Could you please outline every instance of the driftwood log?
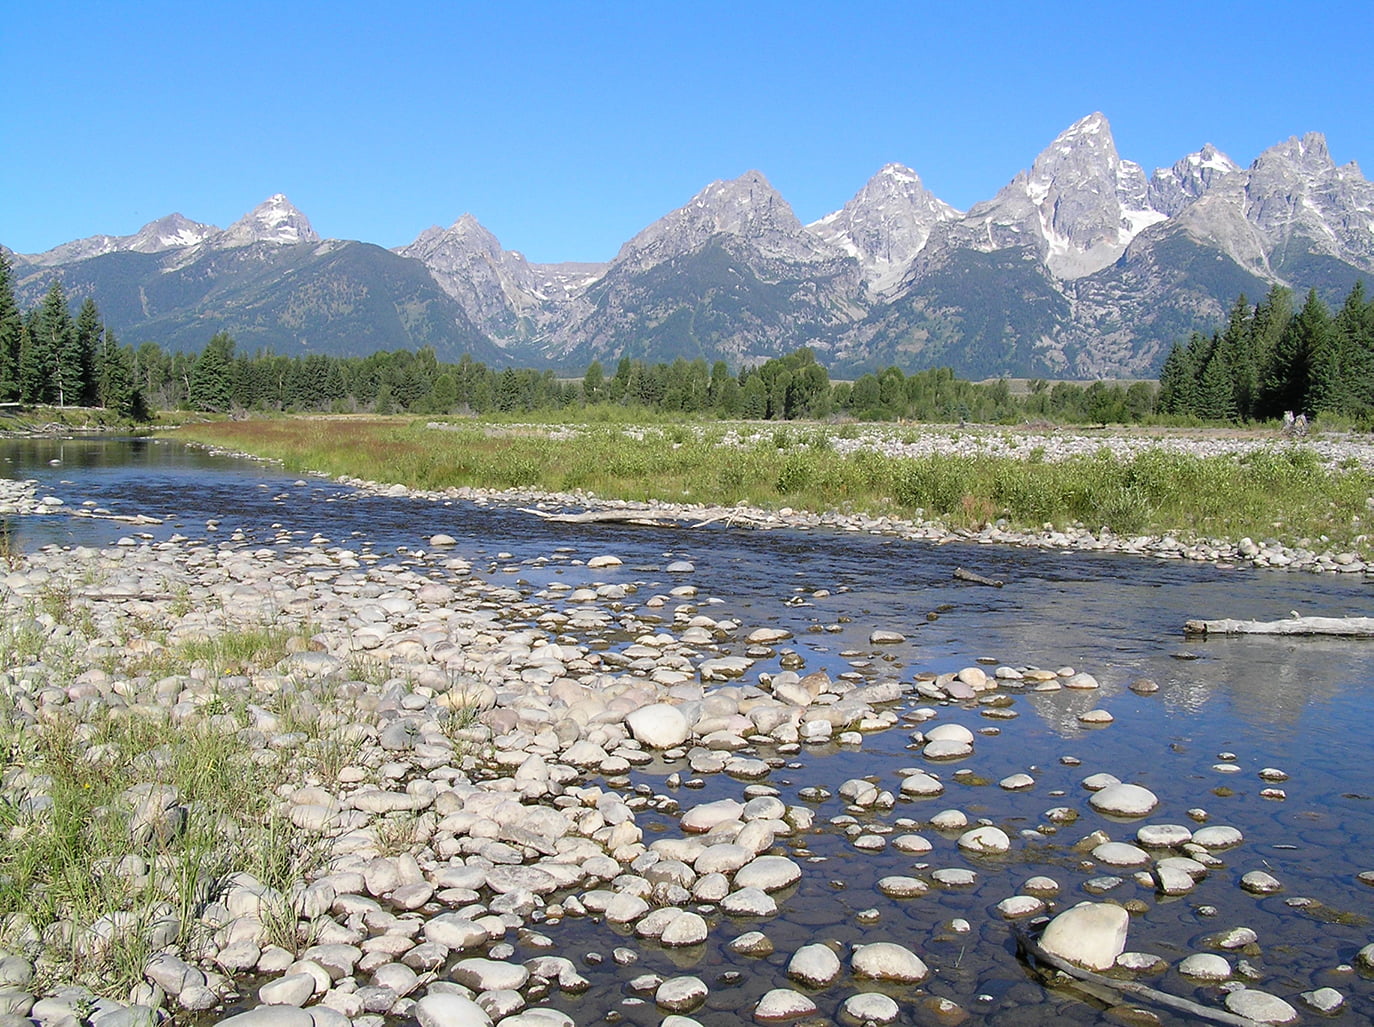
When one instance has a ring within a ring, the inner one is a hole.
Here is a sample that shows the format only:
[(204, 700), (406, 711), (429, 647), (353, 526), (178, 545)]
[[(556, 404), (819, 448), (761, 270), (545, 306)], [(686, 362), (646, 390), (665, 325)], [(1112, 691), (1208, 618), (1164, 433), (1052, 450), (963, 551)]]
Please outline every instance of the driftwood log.
[(952, 576), (956, 579), (976, 584), (997, 588), (1003, 587), (1004, 583), (1001, 579), (993, 579), (961, 567), (956, 567)]
[(1085, 983), (1134, 997), (1187, 1014), (1191, 1017), (1238, 1027), (1257, 1027), (1258, 1022), (1222, 1009), (1206, 1006), (1188, 999), (1173, 995), (1134, 981), (1116, 979), (1079, 967), (1044, 950), (1025, 930), (1012, 924), (1012, 932), (1020, 948), (1038, 962)]
[(1240, 634), (1360, 637), (1374, 637), (1374, 618), (1362, 617), (1341, 618), (1325, 617), (1295, 617), (1285, 620), (1261, 621), (1229, 619), (1209, 620), (1191, 619), (1185, 622), (1184, 631), (1190, 635), (1231, 635)]
[(589, 510), (578, 513), (554, 513), (528, 508), (520, 508), (520, 512), (530, 514), (553, 523), (583, 524), (608, 522), (640, 524), (660, 523), (666, 520), (682, 520), (681, 515), (675, 512), (664, 510), (632, 509), (615, 509)]
[(660, 526), (674, 522), (686, 522), (695, 517), (702, 518), (687, 526), (698, 528), (722, 521), (732, 524), (741, 524), (764, 529), (784, 526), (783, 522), (739, 508), (719, 508), (693, 511), (665, 509), (623, 508), (587, 510), (577, 513), (556, 513), (529, 508), (520, 508), (520, 512), (531, 514), (551, 523), (579, 524), (600, 523), (621, 523), (645, 526), (655, 525)]

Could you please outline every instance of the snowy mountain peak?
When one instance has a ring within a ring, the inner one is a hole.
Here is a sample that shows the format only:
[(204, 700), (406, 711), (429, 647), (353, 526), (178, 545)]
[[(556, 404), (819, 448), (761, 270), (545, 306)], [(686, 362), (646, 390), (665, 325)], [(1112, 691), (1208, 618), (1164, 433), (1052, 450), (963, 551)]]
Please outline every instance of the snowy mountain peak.
[(139, 252), (152, 253), (198, 245), (220, 230), (215, 227), (193, 221), (178, 213), (173, 213), (143, 226), (137, 234), (120, 241), (126, 244), (123, 248)]
[(292, 205), (284, 194), (278, 193), (271, 196), (210, 241), (217, 248), (231, 248), (255, 243), (288, 244), (320, 241), (319, 237), (304, 214)]
[(731, 236), (746, 240), (763, 256), (797, 260), (823, 260), (837, 255), (831, 248), (805, 229), (788, 204), (761, 173), (753, 169), (735, 179), (714, 181), (685, 204), (647, 227), (622, 246), (615, 263), (645, 267), (697, 249), (715, 236)]
[(882, 292), (900, 281), (906, 269), (925, 246), (935, 225), (959, 217), (958, 211), (926, 190), (917, 174), (903, 164), (889, 163), (879, 170), (845, 206), (808, 226), (809, 230), (827, 243), (858, 259), (863, 269), (864, 280), (872, 292)]
[(1218, 180), (1241, 170), (1239, 166), (1211, 143), (1207, 143), (1198, 151), (1187, 155), (1169, 168), (1157, 168), (1149, 182), (1148, 201), (1152, 208), (1170, 217), (1175, 216), (1187, 206), (1210, 190)]

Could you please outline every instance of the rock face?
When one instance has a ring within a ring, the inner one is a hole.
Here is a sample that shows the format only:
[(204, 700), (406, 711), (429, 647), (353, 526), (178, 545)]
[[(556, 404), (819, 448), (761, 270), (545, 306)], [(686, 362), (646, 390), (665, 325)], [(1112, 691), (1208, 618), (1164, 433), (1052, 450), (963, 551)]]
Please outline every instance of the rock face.
[(1045, 929), (1038, 943), (1046, 952), (1091, 970), (1101, 971), (1110, 969), (1125, 947), (1130, 916), (1125, 909), (1114, 904), (1086, 902), (1078, 905), (1056, 916)]

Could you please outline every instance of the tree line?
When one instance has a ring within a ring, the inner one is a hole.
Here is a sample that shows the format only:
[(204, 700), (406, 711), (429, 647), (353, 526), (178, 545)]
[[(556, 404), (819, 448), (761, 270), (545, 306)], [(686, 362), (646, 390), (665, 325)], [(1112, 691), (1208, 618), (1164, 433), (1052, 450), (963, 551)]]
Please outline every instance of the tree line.
[(623, 356), (611, 369), (594, 360), (580, 378), (559, 377), (551, 370), (492, 368), (465, 356), (455, 364), (438, 360), (433, 349), (382, 351), (359, 357), (242, 352), (228, 332), (215, 333), (199, 353), (165, 351), (157, 343), (119, 344), (91, 299), (84, 299), (74, 317), (60, 283), (54, 281), (40, 304), (22, 313), (15, 302), (4, 257), (0, 253), (0, 402), (108, 407), (127, 419), (146, 419), (149, 410), (181, 408), (210, 411), (308, 411), (443, 414), (523, 413), (600, 406), (635, 408), (654, 413), (762, 420), (822, 419), (843, 416), (866, 420), (970, 421), (988, 423), (1046, 420), (1096, 423), (1138, 421), (1153, 415), (1155, 392), (1150, 382), (1079, 384), (1031, 380), (1028, 393), (1016, 394), (1007, 380), (979, 383), (958, 379), (948, 367), (907, 374), (893, 365), (849, 381), (834, 382), (809, 347), (732, 372), (724, 361), (684, 360), (653, 364)]
[(1338, 414), (1366, 426), (1374, 424), (1374, 302), (1366, 298), (1363, 281), (1358, 281), (1334, 316), (1312, 289), (1300, 309), (1295, 311), (1292, 292), (1277, 285), (1253, 308), (1242, 294), (1231, 308), (1225, 328), (1209, 337), (1195, 332), (1187, 342), (1174, 345), (1160, 372), (1158, 406), (1160, 413), (1231, 423), (1278, 419), (1286, 413), (1314, 416)]

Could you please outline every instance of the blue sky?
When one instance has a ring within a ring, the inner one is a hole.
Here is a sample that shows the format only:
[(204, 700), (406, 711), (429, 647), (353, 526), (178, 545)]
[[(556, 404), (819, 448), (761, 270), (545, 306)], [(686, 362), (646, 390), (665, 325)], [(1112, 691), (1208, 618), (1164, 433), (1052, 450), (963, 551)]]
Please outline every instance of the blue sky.
[(0, 62), (7, 84), (0, 127), (0, 243), (27, 253), (95, 233), (126, 234), (170, 211), (224, 227), (272, 193), (285, 192), (323, 235), (402, 246), (431, 224), (448, 225), (469, 210), (503, 242), (537, 261), (610, 259), (622, 242), (714, 180), (760, 169), (806, 222), (841, 206), (887, 161), (909, 164), (936, 195), (962, 209), (992, 195), (1070, 123), (1097, 109), (1108, 116), (1120, 153), (1151, 170), (1211, 141), (1242, 165), (1289, 135), (1322, 131), (1337, 162), (1357, 161), (1374, 175), (1373, 3), (996, 3), (546, 2), (466, 3), (110, 2), (0, 0)]

